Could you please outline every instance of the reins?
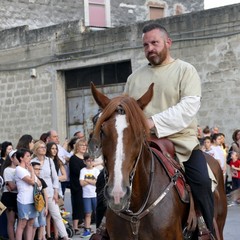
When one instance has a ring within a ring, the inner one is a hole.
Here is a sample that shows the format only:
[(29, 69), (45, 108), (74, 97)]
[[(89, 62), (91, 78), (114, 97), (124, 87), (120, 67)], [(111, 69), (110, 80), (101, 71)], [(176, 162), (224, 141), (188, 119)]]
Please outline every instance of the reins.
[[(140, 159), (143, 147), (143, 145), (142, 143), (140, 149), (139, 154), (136, 161), (135, 160), (134, 166), (132, 170), (129, 175), (130, 187), (131, 191), (132, 189), (132, 185), (133, 179), (135, 175), (136, 170), (138, 165), (139, 159)], [(150, 172), (152, 176), (152, 169)], [(153, 165), (153, 169), (154, 171), (154, 167)]]

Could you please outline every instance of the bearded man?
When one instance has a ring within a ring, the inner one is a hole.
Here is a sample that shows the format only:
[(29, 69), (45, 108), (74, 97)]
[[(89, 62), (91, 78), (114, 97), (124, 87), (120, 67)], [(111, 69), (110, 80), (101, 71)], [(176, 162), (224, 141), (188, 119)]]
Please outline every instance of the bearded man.
[(124, 92), (135, 99), (139, 99), (146, 91), (151, 84), (154, 83), (154, 94), (151, 101), (144, 110), (150, 130), (159, 138), (165, 137), (171, 140), (175, 146), (176, 156), (184, 168), (188, 182), (191, 187), (193, 195), (202, 213), (208, 229), (213, 233), (213, 217), (214, 213), (213, 194), (211, 188), (211, 179), (209, 178), (206, 160), (202, 152), (199, 148), (199, 142), (197, 138), (197, 122), (195, 117), (200, 107), (201, 95), (201, 82), (198, 74), (195, 68), (190, 64), (179, 59), (173, 58), (170, 53), (170, 49), (172, 45), (172, 41), (166, 29), (162, 26), (155, 22), (151, 22), (143, 27), (143, 47), (148, 64), (138, 69), (130, 75), (127, 81)]

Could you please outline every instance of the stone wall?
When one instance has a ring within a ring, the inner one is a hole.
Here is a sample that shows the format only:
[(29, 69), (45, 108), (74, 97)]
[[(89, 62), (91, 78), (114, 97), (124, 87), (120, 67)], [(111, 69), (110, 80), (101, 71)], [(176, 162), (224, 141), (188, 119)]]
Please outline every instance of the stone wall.
[(84, 9), (83, 8), (83, 0), (1, 0), (0, 9), (0, 29), (10, 28), (24, 25), (28, 25), (30, 29), (40, 28), (61, 23), (67, 21), (80, 20), (83, 16)]
[[(27, 25), (31, 29), (40, 28), (65, 22), (84, 19), (84, 0), (1, 0), (0, 9), (0, 29), (6, 29), (19, 26)], [(168, 0), (164, 1), (160, 0), (115, 0), (111, 2), (110, 14), (111, 16), (111, 26), (113, 27), (123, 25), (127, 25), (139, 21), (145, 21), (149, 19), (148, 12), (148, 3), (161, 4), (166, 8), (165, 17), (175, 15), (175, 10), (176, 4), (180, 5), (182, 9), (182, 13), (203, 10), (204, 2), (203, 0), (198, 1), (198, 0), (189, 1), (181, 0)]]
[[(21, 27), (0, 32), (0, 92), (1, 98), (0, 102), (1, 110), (0, 127), (1, 137), (0, 142), (4, 140), (11, 140), (15, 143), (22, 134), (29, 133), (38, 138), (42, 132), (53, 128), (58, 130), (62, 141), (66, 135), (66, 97), (64, 77), (63, 71), (75, 68), (131, 59), (133, 70), (146, 62), (142, 49), (141, 36), (141, 30), (144, 23), (133, 24), (128, 26), (109, 29), (105, 31), (81, 33), (79, 20), (41, 29), (30, 30), (26, 27)], [(240, 33), (240, 4), (167, 18), (158, 21), (169, 30), (173, 39), (172, 55), (176, 58), (180, 58), (193, 64), (197, 69), (202, 80), (202, 90), (203, 94), (202, 105), (199, 115), (199, 124), (203, 126), (207, 125), (211, 126), (218, 125), (221, 131), (225, 133), (229, 143), (233, 130), (239, 127), (238, 107), (240, 100), (240, 77), (239, 73), (240, 59), (240, 47), (239, 43)], [(36, 69), (36, 77), (31, 77), (31, 69)]]

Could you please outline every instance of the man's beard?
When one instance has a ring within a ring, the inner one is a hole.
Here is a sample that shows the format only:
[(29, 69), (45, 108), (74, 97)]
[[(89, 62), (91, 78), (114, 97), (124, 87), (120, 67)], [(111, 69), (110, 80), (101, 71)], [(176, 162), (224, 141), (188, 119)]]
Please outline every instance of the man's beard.
[[(160, 65), (166, 60), (167, 56), (167, 49), (166, 45), (165, 45), (161, 52), (158, 53), (152, 52), (148, 53), (147, 58), (151, 64), (151, 65), (155, 66)], [(154, 53), (154, 55), (150, 56), (148, 56), (152, 54)]]

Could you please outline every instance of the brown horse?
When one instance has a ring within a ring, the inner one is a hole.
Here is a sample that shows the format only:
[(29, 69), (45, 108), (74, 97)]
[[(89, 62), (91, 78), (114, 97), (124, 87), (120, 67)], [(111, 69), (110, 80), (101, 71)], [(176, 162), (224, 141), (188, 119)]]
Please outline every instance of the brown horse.
[[(148, 90), (140, 99), (136, 101), (132, 98), (124, 95), (110, 99), (97, 90), (93, 84), (91, 86), (93, 96), (97, 103), (103, 110), (98, 119), (91, 139), (89, 143), (89, 151), (91, 155), (101, 152), (104, 159), (105, 167), (106, 186), (104, 191), (108, 206), (106, 217), (106, 227), (111, 240), (128, 240), (132, 239), (145, 240), (176, 240), (183, 239), (183, 230), (186, 225), (189, 211), (189, 204), (182, 201), (175, 187), (176, 176), (170, 177), (162, 165), (156, 158), (148, 143), (149, 135), (149, 130), (142, 110), (151, 100), (153, 93), (153, 85), (150, 86)], [(222, 172), (219, 165), (215, 159), (207, 157), (208, 162), (212, 168), (218, 182), (218, 186), (215, 192), (215, 217), (219, 231), (220, 239), (223, 239), (223, 228), (225, 223), (226, 213), (226, 196), (224, 190), (224, 185)]]

